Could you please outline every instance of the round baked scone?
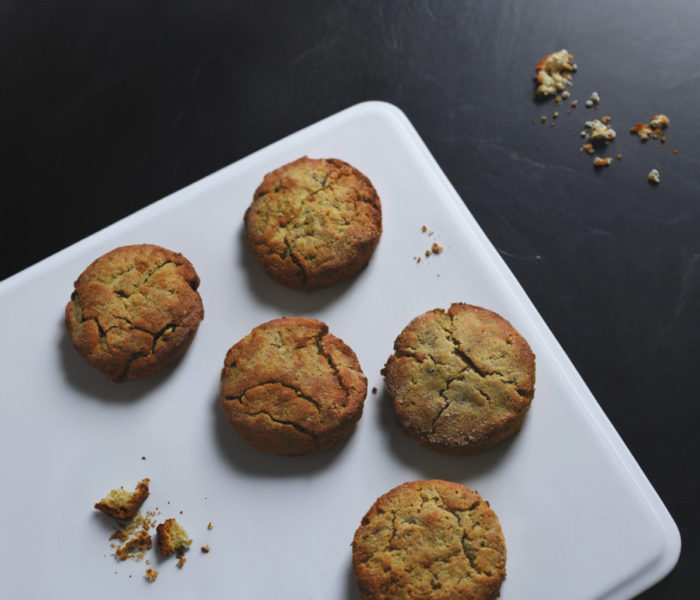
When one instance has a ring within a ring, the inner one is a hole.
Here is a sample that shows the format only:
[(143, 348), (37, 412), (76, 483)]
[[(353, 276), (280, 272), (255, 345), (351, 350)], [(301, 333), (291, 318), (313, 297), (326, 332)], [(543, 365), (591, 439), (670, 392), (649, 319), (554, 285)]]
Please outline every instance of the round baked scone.
[(365, 516), (355, 534), (352, 545), (354, 573), (364, 600), (468, 600), (492, 600), (497, 598), (506, 573), (506, 550), (504, 538), (497, 516), (479, 494), (460, 484), (441, 480), (406, 482), (377, 499)]
[(160, 371), (181, 357), (189, 346), (203, 317), (203, 306), (198, 290), (199, 279), (192, 264), (182, 255), (158, 246), (145, 244), (120, 247), (105, 254), (88, 266), (75, 282), (75, 289), (65, 310), (65, 320), (69, 335), (76, 349), (85, 360), (115, 382), (139, 380)]
[(304, 455), (328, 448), (350, 434), (361, 415), (367, 390), (367, 382), (354, 352), (343, 341), (329, 333), (327, 325), (318, 320), (303, 318), (279, 318), (257, 326), (245, 337), (228, 350), (221, 376), (221, 404), (227, 420), (240, 437), (255, 448), (279, 455)]
[(252, 203), (245, 213), (245, 221), (249, 242), (256, 259), (267, 274), (277, 282), (296, 289), (309, 290), (333, 284), (352, 277), (365, 267), (372, 255), (382, 233), (382, 220), (380, 200), (370, 180), (354, 167), (338, 159), (314, 159), (303, 157), (267, 174), (256, 191)]
[(535, 375), (535, 357), (528, 344), (509, 322), (495, 312), (480, 307), (456, 302), (446, 311), (439, 309), (429, 311), (413, 319), (397, 338), (394, 345), (394, 354), (390, 356), (383, 371), (387, 391), (392, 400), (396, 418), (405, 431), (424, 445), (447, 454), (474, 454), (491, 447), (511, 436), (520, 428), (534, 395)]

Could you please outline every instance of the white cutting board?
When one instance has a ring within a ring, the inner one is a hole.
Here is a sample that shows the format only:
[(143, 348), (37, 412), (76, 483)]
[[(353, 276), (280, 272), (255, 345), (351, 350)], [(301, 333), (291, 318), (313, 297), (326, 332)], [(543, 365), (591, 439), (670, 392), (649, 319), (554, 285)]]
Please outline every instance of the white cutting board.
[[(349, 547), (360, 519), (379, 495), (408, 480), (440, 478), (461, 482), (478, 491), (499, 515), (509, 552), (502, 600), (629, 599), (662, 578), (677, 562), (681, 542), (675, 523), (531, 302), (474, 220), (403, 113), (384, 102), (361, 103), (298, 132), (179, 191), (0, 283), (0, 397), (3, 409), (0, 431), (3, 531), (0, 553), (6, 597), (149, 598), (229, 597), (251, 599), (358, 599)], [(478, 457), (444, 457), (407, 438), (395, 424), (379, 375), (397, 335), (415, 315), (458, 301), (481, 305), (504, 315), (528, 340), (538, 359), (535, 398), (521, 432), (513, 439)], [(274, 457), (248, 447), (228, 428), (218, 405), (219, 376), (226, 350), (258, 324), (283, 315), (318, 317), (355, 350), (372, 389), (354, 435), (334, 449), (307, 457)], [(184, 254), (198, 270), (206, 316), (188, 353), (175, 367), (140, 383), (114, 384), (88, 366), (74, 351), (63, 327), (63, 312), (76, 278), (93, 259), (116, 246), (136, 243), (156, 243)], [(384, 233), (368, 268), (350, 282), (307, 294), (283, 288), (266, 277), (251, 257), (243, 234), (243, 214), (265, 173), (302, 155), (342, 158), (370, 177), (382, 200)], [(145, 562), (116, 562), (108, 544), (111, 522), (91, 506), (114, 486), (132, 487), (145, 476), (151, 477), (151, 496), (143, 509), (159, 508), (162, 519), (176, 516), (195, 542), (182, 569), (150, 552), (151, 565), (161, 572), (156, 583), (144, 581)], [(441, 255), (423, 256), (434, 240), (445, 248)]]

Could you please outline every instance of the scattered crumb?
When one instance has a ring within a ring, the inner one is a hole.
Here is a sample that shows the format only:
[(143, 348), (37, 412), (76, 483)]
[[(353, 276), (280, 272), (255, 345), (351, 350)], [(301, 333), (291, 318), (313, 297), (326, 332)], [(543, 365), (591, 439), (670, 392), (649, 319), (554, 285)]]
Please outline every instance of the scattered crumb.
[(556, 104), (560, 104), (562, 99), (561, 96), (557, 95), (555, 98), (555, 102)]
[(581, 146), (581, 151), (585, 150), (587, 153), (592, 154), (594, 153), (594, 148), (592, 143), (586, 143)]
[(209, 522), (207, 526), (208, 531), (213, 529), (213, 526), (211, 522)]
[(431, 255), (431, 250), (429, 249), (425, 251), (425, 256), (428, 257)]
[(665, 143), (667, 140), (667, 139), (664, 135), (660, 136), (660, 141), (661, 143)]
[(658, 170), (656, 169), (652, 169), (647, 176), (648, 181), (653, 184), (659, 184), (660, 182), (660, 174)]
[(665, 128), (669, 126), (670, 122), (669, 118), (665, 114), (660, 114), (651, 117), (649, 121), (651, 128), (656, 130)]
[(180, 509), (179, 514), (181, 514), (182, 516), (183, 512), (182, 509), (181, 511)]
[(618, 161), (622, 160), (622, 154), (617, 153), (616, 158)]
[(600, 158), (602, 157), (595, 157), (593, 163), (595, 168), (609, 167), (612, 163), (612, 158), (610, 157)]
[(555, 126), (555, 122), (553, 120), (550, 124), (551, 127), (554, 127)]
[(433, 253), (436, 254), (440, 254), (444, 249), (443, 247), (436, 242), (434, 242), (431, 248)]
[(114, 556), (121, 561), (132, 559), (139, 561), (144, 558), (146, 551), (152, 548), (152, 540), (151, 536), (148, 532), (152, 525), (151, 519), (145, 517), (139, 512), (132, 521), (122, 528), (112, 533), (109, 538), (111, 540), (117, 539), (123, 543), (120, 545), (111, 544), (115, 549)]
[(210, 552), (210, 548), (209, 545), (206, 545), (201, 547), (201, 551), (204, 553), (208, 553)]
[(421, 230), (423, 232), (427, 232), (428, 228), (426, 227), (428, 226), (422, 225)]
[(373, 393), (371, 394), (376, 394), (378, 390), (377, 391), (377, 387), (373, 387), (371, 391)]
[(555, 111), (552, 118), (555, 119), (559, 116), (559, 112)]
[(570, 92), (567, 90), (566, 90), (561, 94), (561, 98), (565, 100), (569, 98), (570, 96)]
[(145, 578), (151, 582), (154, 582), (157, 578), (159, 574), (159, 572), (158, 571), (151, 568), (148, 568), (145, 573)]
[(182, 568), (183, 567), (187, 560), (183, 552), (178, 552), (177, 556), (178, 558), (177, 567)]
[(141, 458), (142, 460), (146, 460), (146, 456), (142, 456)]
[(585, 122), (585, 128), (581, 133), (586, 136), (593, 142), (602, 142), (607, 143), (615, 139), (616, 133), (612, 128), (612, 127), (604, 123), (597, 119)]
[(542, 115), (541, 117), (541, 121), (542, 123), (546, 122), (547, 118), (545, 115)]
[(678, 154), (679, 152), (679, 150), (677, 149), (673, 149), (672, 153), (674, 154)]
[(577, 70), (577, 66), (571, 62), (574, 57), (567, 50), (563, 49), (558, 52), (550, 54), (540, 61), (535, 67), (537, 86), (536, 91), (536, 95), (542, 96), (555, 95), (560, 91), (565, 90), (567, 86), (572, 85), (572, 77), (570, 73)]
[(589, 108), (596, 106), (597, 107), (598, 106), (600, 102), (600, 97), (599, 95), (595, 90), (590, 96), (586, 102), (585, 105)]
[(118, 489), (113, 489), (101, 500), (94, 505), (94, 508), (106, 515), (116, 519), (127, 521), (131, 520), (136, 514), (143, 503), (149, 495), (149, 486), (150, 480), (147, 477), (138, 483), (134, 492), (127, 492), (122, 486)]
[(611, 119), (611, 117), (607, 115), (605, 116), (603, 116), (600, 120), (602, 123), (607, 124)]
[(574, 108), (577, 106), (577, 100), (573, 100), (571, 103), (571, 107)]
[(650, 138), (653, 133), (651, 129), (648, 124), (639, 122), (635, 126), (630, 129), (630, 133), (635, 134), (639, 137), (641, 141), (646, 142)]

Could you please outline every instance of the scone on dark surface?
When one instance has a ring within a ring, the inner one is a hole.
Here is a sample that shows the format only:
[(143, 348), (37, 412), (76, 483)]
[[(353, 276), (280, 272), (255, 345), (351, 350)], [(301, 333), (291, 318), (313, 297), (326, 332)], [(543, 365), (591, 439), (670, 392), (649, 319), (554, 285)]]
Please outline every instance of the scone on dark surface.
[(75, 282), (75, 289), (65, 310), (65, 320), (69, 336), (79, 354), (90, 364), (115, 382), (138, 380), (149, 376), (163, 369), (181, 357), (190, 345), (204, 314), (202, 302), (198, 292), (199, 278), (192, 264), (182, 255), (158, 246), (145, 244), (119, 247), (100, 257), (87, 267)]
[(253, 201), (245, 214), (245, 223), (252, 252), (265, 272), (277, 282), (296, 289), (309, 290), (334, 284), (352, 277), (367, 265), (379, 240), (382, 230), (382, 217), (380, 200), (370, 180), (354, 167), (338, 159), (315, 159), (303, 157), (267, 174), (255, 192)]
[(442, 309), (431, 310), (413, 319), (395, 340), (394, 349), (384, 368), (385, 383), (398, 422), (405, 431), (424, 445), (446, 454), (475, 454), (498, 444), (518, 431), (534, 397), (535, 374), (535, 357), (528, 344), (509, 322), (495, 312), (473, 305), (455, 303), (446, 311)]
[(284, 455), (304, 455), (331, 447), (350, 434), (361, 416), (367, 389), (367, 382), (354, 352), (340, 339), (329, 333), (327, 325), (315, 319), (288, 317), (273, 320), (255, 327), (249, 334), (229, 349), (221, 375), (220, 400), (226, 419), (241, 438), (254, 447), (270, 453)]
[(150, 479), (146, 478), (139, 482), (133, 492), (129, 492), (122, 487), (112, 490), (101, 500), (94, 505), (94, 508), (113, 518), (126, 521), (133, 519), (136, 515), (139, 509), (149, 495), (149, 487)]
[(480, 495), (461, 484), (440, 480), (406, 482), (378, 498), (362, 520), (352, 543), (353, 569), (363, 600), (457, 600), (493, 600), (498, 598), (506, 572), (506, 547), (498, 517)]

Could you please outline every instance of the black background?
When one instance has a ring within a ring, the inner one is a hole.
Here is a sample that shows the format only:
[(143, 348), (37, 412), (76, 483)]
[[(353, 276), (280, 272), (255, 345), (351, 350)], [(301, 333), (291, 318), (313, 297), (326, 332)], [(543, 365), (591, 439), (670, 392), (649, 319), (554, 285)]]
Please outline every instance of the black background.
[[(363, 100), (384, 100), (398, 105), (408, 116), (469, 208), (525, 289), (666, 504), (681, 530), (683, 548), (678, 566), (666, 579), (638, 597), (643, 600), (698, 598), (698, 418), (697, 368), (700, 296), (700, 2), (635, 0), (570, 2), (547, 0), (390, 2), (386, 1), (66, 1), (6, 0), (0, 3), (0, 112), (2, 160), (0, 183), (0, 278), (4, 278), (160, 198), (313, 122)], [(533, 67), (544, 55), (563, 48), (572, 52), (579, 67), (571, 92), (579, 107), (534, 101)], [(624, 155), (611, 168), (596, 173), (589, 155), (579, 151), (584, 120), (609, 114), (619, 135), (604, 155)], [(667, 144), (640, 143), (627, 129), (661, 111), (671, 118)], [(594, 89), (601, 95), (600, 109), (586, 109), (583, 102)], [(645, 178), (651, 168), (659, 168), (662, 183), (654, 188)], [(561, 113), (554, 127), (549, 126), (554, 109)]]

